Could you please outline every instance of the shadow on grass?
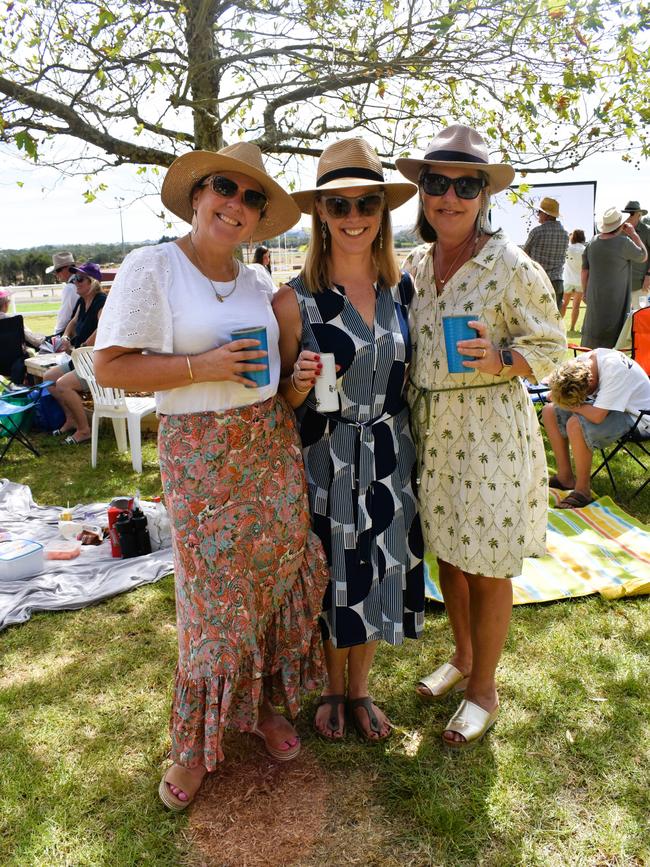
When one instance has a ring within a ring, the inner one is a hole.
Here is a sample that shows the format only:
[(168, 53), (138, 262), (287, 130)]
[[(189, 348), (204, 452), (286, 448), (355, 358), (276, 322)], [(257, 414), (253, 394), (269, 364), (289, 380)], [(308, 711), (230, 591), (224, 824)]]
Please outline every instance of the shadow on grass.
[(80, 612), (42, 615), (2, 636), (5, 660), (0, 701), (2, 720), (0, 747), (5, 758), (3, 805), (4, 828), (0, 840), (3, 864), (84, 864), (129, 865), (134, 863), (179, 864), (175, 841), (179, 825), (155, 801), (156, 786), (166, 745), (166, 724), (176, 649), (171, 578), (162, 582)]
[(374, 676), (378, 701), (403, 728), (375, 764), (377, 800), (399, 821), (405, 850), (413, 838), (425, 843), (430, 865), (553, 863), (598, 863), (605, 856), (615, 862), (648, 851), (647, 822), (650, 800), (642, 769), (646, 766), (650, 716), (646, 689), (641, 685), (648, 682), (647, 599), (610, 603), (594, 599), (515, 608), (511, 633), (499, 671), (501, 714), (493, 730), (472, 750), (452, 754), (441, 745), (440, 736), (460, 697), (449, 696), (437, 703), (422, 704), (414, 697), (414, 682), (450, 656), (450, 638), (444, 613), (429, 614), (425, 639), (397, 650), (381, 647)]

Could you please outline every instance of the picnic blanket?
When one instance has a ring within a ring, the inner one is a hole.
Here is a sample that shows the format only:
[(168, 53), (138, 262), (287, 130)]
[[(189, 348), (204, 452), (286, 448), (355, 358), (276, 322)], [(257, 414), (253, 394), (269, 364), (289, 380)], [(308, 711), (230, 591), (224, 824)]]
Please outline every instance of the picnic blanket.
[[(608, 497), (602, 497), (583, 509), (554, 509), (562, 494), (551, 489), (549, 496), (547, 539), (547, 554), (540, 558), (526, 558), (521, 576), (513, 578), (514, 604), (536, 603), (599, 593), (609, 599), (650, 593), (650, 528), (628, 514)], [(443, 601), (437, 580), (437, 566), (433, 557), (427, 556), (426, 592), (428, 597), (439, 602)]]
[[(125, 560), (112, 558), (109, 541), (99, 546), (83, 546), (79, 557), (72, 560), (45, 560), (45, 570), (34, 577), (15, 580), (0, 579), (0, 631), (9, 625), (26, 622), (36, 611), (78, 609), (142, 585), (155, 582), (173, 571), (171, 547), (166, 547), (147, 555)], [(29, 487), (2, 479), (0, 483), (0, 527), (9, 530), (14, 538), (28, 539), (44, 544), (52, 539), (60, 538), (57, 525), (62, 508), (35, 504)], [(107, 502), (75, 506), (72, 512), (75, 520), (106, 524)]]

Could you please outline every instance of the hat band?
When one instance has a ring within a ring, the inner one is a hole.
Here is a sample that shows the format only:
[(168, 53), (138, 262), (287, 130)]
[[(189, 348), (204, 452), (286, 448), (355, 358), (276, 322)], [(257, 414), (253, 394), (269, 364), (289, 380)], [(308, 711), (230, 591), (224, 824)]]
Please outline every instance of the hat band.
[(425, 155), (424, 160), (440, 161), (447, 161), (470, 162), (484, 164), (488, 165), (488, 161), (474, 155), (454, 150), (437, 150), (428, 153)]
[(382, 182), (384, 182), (384, 177), (382, 173), (373, 170), (360, 167), (349, 167), (329, 171), (317, 179), (316, 186), (319, 187), (334, 180), (341, 178), (358, 178)]

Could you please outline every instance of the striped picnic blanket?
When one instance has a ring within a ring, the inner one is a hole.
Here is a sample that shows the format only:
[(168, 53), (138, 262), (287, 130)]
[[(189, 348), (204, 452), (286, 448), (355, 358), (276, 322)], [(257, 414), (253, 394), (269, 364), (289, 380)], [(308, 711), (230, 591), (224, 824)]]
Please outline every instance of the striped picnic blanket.
[[(526, 558), (521, 576), (513, 578), (514, 604), (523, 604), (583, 596), (598, 593), (609, 599), (650, 593), (650, 528), (625, 512), (608, 497), (600, 498), (582, 510), (554, 508), (560, 498), (558, 492), (550, 489), (547, 537), (547, 554), (541, 558)], [(429, 598), (442, 602), (442, 597), (437, 580), (437, 568), (434, 556), (427, 555), (426, 593)]]

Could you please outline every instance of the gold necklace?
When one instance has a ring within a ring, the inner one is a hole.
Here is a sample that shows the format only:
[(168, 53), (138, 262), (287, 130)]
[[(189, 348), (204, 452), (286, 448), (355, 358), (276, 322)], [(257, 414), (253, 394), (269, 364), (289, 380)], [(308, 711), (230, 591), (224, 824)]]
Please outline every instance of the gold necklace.
[(204, 266), (192, 239), (191, 233), (188, 233), (188, 237), (189, 241), (200, 267), (199, 270), (209, 282), (218, 301), (222, 303), (235, 292), (237, 285), (237, 281), (239, 274), (239, 265), (234, 258), (233, 260), (233, 269), (235, 269), (236, 267), (233, 286), (228, 293), (222, 294), (218, 291), (213, 280), (205, 273), (205, 266)]
[(467, 247), (469, 242), (473, 239), (475, 243), (478, 241), (478, 237), (473, 231), (472, 233), (461, 246), (456, 256), (447, 271), (444, 277), (436, 277), (435, 270), (436, 272), (436, 262), (435, 253), (438, 249), (438, 243), (436, 246), (433, 259), (434, 271), (434, 277), (437, 283), (444, 286), (456, 264)]

